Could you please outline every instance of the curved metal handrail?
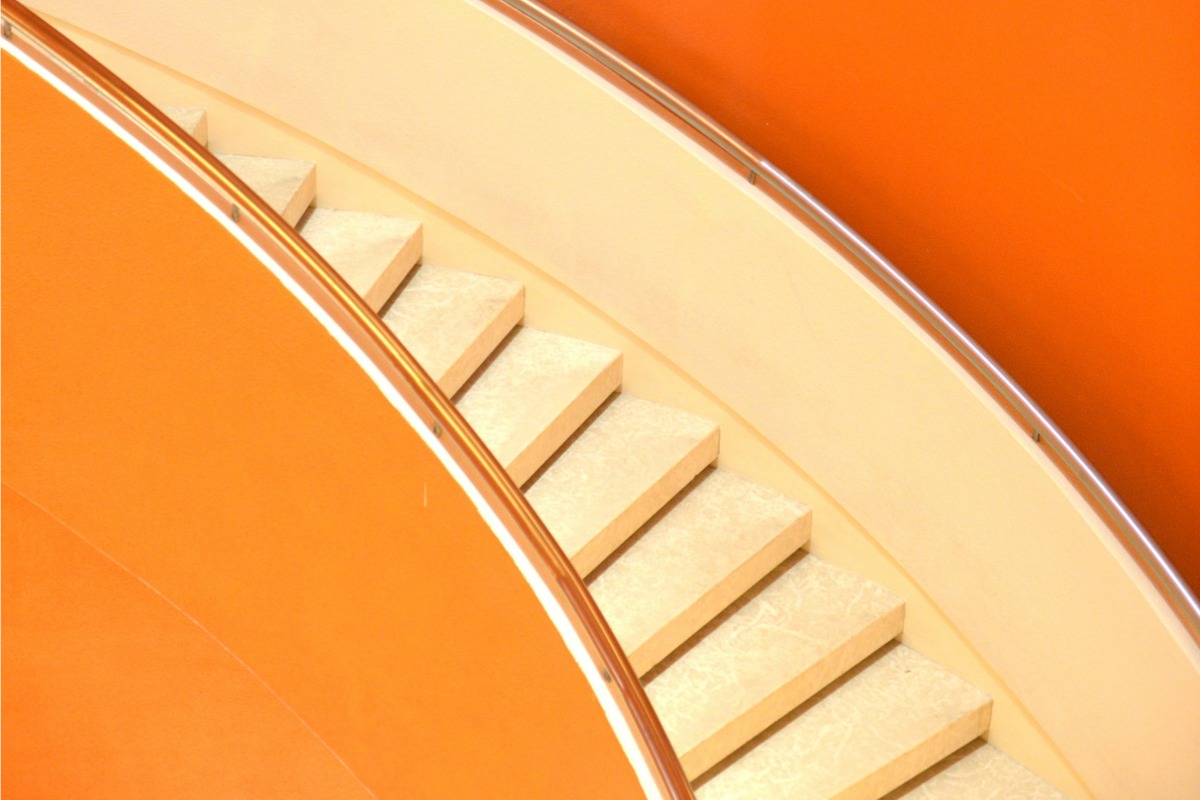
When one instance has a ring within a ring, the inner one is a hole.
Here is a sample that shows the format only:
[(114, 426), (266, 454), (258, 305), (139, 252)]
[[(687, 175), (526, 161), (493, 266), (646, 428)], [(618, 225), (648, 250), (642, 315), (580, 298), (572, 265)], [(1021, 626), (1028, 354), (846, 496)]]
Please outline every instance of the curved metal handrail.
[(798, 183), (721, 124), (628, 59), (565, 18), (534, 0), (484, 0), (487, 4), (519, 22), (567, 52), (579, 56), (659, 106), (664, 114), (744, 169), (748, 182), (771, 187), (793, 212), (816, 224), (826, 241), (848, 255), (855, 266), (884, 288), (909, 314), (923, 324), (949, 353), (965, 364), (979, 382), (1001, 400), (1010, 413), (1026, 425), (1033, 440), (1044, 444), (1129, 551), (1195, 641), (1200, 646), (1200, 603), (1145, 528), (1073, 442), (1019, 384), (969, 334), (889, 260)]
[(218, 207), (227, 208), (233, 221), (336, 321), (422, 419), (542, 575), (567, 619), (571, 622), (630, 727), (660, 792), (674, 800), (695, 800), (690, 784), (632, 666), (570, 561), (506, 471), (433, 380), (359, 296), (300, 235), (223, 164), (136, 91), (17, 0), (0, 0), (0, 35), (81, 94), (103, 105), (109, 117), (187, 179), (191, 187)]

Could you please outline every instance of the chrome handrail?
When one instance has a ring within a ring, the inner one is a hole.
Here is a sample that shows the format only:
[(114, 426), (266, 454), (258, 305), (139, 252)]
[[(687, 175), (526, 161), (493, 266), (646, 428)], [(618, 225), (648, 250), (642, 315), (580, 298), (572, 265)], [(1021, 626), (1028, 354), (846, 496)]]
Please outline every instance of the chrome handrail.
[(1000, 398), (1010, 413), (1026, 425), (1033, 440), (1046, 446), (1067, 474), (1103, 518), (1177, 616), (1196, 644), (1200, 646), (1200, 602), (1145, 528), (1075, 444), (1019, 384), (961, 326), (891, 262), (807, 190), (721, 124), (633, 62), (565, 18), (535, 0), (484, 0), (488, 5), (514, 19), (568, 53), (575, 54), (650, 100), (669, 116), (742, 167), (749, 183), (772, 188), (794, 212), (816, 224), (826, 241), (850, 256), (850, 261), (868, 277), (883, 285), (895, 301), (934, 335), (940, 345), (968, 367), (978, 381)]
[(225, 210), (246, 235), (334, 319), (427, 426), (547, 582), (547, 586), (584, 645), (591, 660), (626, 721), (658, 791), (672, 800), (695, 800), (689, 780), (629, 660), (571, 562), (508, 473), (433, 380), (382, 321), (319, 253), (224, 164), (175, 124), (163, 112), (18, 0), (0, 0), (0, 35), (83, 96), (181, 176), (203, 199)]

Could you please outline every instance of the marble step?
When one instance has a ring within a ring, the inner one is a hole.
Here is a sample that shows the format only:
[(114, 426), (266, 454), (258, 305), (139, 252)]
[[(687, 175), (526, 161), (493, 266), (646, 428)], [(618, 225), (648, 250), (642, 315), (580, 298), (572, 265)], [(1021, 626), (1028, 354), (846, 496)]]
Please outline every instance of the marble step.
[(588, 584), (591, 592), (639, 676), (647, 672), (806, 542), (812, 525), (809, 507), (722, 469), (709, 469), (648, 523)]
[(991, 701), (984, 693), (904, 645), (890, 645), (767, 731), (762, 737), (731, 756), (698, 787), (697, 800), (877, 800), (985, 732), (990, 719)]
[(422, 245), (422, 227), (420, 223), (404, 219), (365, 212), (324, 208), (312, 208), (304, 216), (297, 227), (302, 236), (326, 259), (375, 312), (379, 312), (420, 258)]
[(214, 154), (255, 192), (290, 225), (295, 225), (315, 198), (316, 186), (316, 165), (309, 162), (292, 159), (230, 154)]
[(207, 112), (201, 108), (188, 107), (172, 105), (161, 106), (162, 111), (174, 122), (203, 146), (207, 146), (208, 139)]
[(994, 747), (978, 740), (948, 757), (920, 776), (886, 796), (885, 800), (1066, 800), (1066, 796), (1050, 784)]
[(776, 569), (771, 575), (707, 626), (704, 632), (646, 685), (647, 693), (690, 778), (696, 778), (900, 634), (904, 617), (904, 600), (882, 587), (809, 554), (798, 554)]
[(565, 445), (527, 487), (525, 494), (582, 576), (588, 574), (719, 455), (719, 429), (716, 423), (682, 411), (621, 393), (605, 406)]
[(532, 328), (519, 328), (482, 367), (456, 398), (458, 408), (518, 485), (523, 484), (621, 384), (622, 356), (618, 350)]
[(447, 395), (454, 395), (519, 322), (524, 312), (524, 288), (519, 282), (426, 264), (414, 269), (381, 318)]

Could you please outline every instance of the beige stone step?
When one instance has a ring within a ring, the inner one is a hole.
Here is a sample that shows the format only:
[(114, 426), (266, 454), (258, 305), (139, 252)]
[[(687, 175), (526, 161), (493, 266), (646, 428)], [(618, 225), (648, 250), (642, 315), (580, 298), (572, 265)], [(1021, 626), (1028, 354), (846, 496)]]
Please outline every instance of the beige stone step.
[(458, 408), (518, 484), (523, 484), (619, 386), (623, 359), (617, 350), (536, 329), (519, 328), (463, 389), (456, 401)]
[(426, 264), (415, 268), (383, 316), (384, 321), (447, 395), (454, 395), (519, 322), (524, 312), (524, 288), (519, 282)]
[(289, 224), (295, 225), (315, 198), (316, 184), (316, 165), (310, 162), (291, 159), (231, 154), (214, 154), (224, 163)]
[(421, 223), (395, 217), (357, 211), (313, 207), (304, 216), (297, 227), (302, 236), (329, 262), (374, 311), (378, 311), (392, 295), (420, 257), (422, 244), (422, 228)]
[(719, 429), (716, 423), (679, 410), (621, 393), (603, 408), (563, 447), (527, 488), (525, 494), (582, 576), (587, 575), (718, 456)]
[(589, 589), (639, 675), (648, 671), (806, 542), (810, 531), (811, 512), (807, 506), (722, 469), (707, 470), (658, 515), (589, 582)]
[(690, 778), (701, 774), (900, 634), (904, 615), (903, 599), (884, 588), (809, 554), (797, 554), (711, 623), (698, 638), (647, 684), (647, 693)]
[(202, 146), (207, 146), (208, 140), (207, 114), (204, 109), (171, 105), (161, 106), (161, 110), (181, 128), (199, 142)]
[(886, 796), (885, 800), (1066, 800), (1065, 796), (1050, 784), (1014, 760), (992, 746), (978, 740), (947, 758), (925, 773)]
[(697, 789), (698, 800), (861, 800), (880, 798), (985, 732), (990, 717), (991, 701), (985, 694), (904, 645), (891, 645), (771, 728), (766, 735), (732, 756)]

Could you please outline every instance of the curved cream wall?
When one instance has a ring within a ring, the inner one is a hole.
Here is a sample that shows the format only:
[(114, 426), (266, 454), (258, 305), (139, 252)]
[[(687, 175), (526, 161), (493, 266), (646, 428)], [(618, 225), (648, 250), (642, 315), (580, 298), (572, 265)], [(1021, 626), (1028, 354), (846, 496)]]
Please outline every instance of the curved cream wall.
[[(316, 138), (445, 209), (443, 228), (468, 219), (517, 270), (528, 261), (594, 304), (680, 371), (668, 383), (698, 382), (720, 399), (716, 416), (770, 442), (774, 451), (726, 436), (725, 462), (812, 501), (817, 513), (812, 549), (893, 585), (914, 580), (905, 639), (994, 692), (1015, 692), (1006, 724), (1000, 702), (992, 739), (1082, 797), (1081, 782), (1099, 797), (1182, 797), (1200, 785), (1200, 658), (1119, 546), (1031, 441), (911, 322), (805, 229), (651, 114), (488, 10), (457, 0), (369, 1), (352, 13), (301, 0), (233, 6), (202, 0), (163, 7), (138, 0), (111, 0), (102, 7), (79, 0), (49, 0), (38, 7), (236, 97)], [(928, 618), (940, 615), (971, 644), (987, 667), (943, 644)], [(1009, 730), (1045, 728), (1068, 765)], [(625, 385), (654, 396), (654, 380), (632, 370)], [(435, 231), (427, 225), (427, 257), (441, 261)], [(340, 192), (325, 173), (321, 191)]]

